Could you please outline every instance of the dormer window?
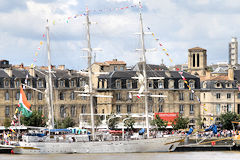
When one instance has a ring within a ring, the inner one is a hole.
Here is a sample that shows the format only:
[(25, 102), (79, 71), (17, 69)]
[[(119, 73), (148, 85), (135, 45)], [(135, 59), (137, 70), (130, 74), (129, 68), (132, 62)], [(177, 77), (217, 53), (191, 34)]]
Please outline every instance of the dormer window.
[(9, 81), (7, 79), (5, 82), (5, 87), (9, 87)]
[(179, 80), (179, 89), (184, 89), (184, 81), (183, 80)]
[(64, 82), (65, 81), (61, 80), (60, 80), (59, 84), (60, 82), (60, 87), (64, 87)]
[(44, 81), (40, 80), (38, 82), (38, 87), (41, 88), (43, 87), (43, 82)]
[(74, 80), (71, 80), (71, 87), (74, 87), (75, 85), (75, 84)]
[(189, 81), (189, 85), (191, 88), (195, 88), (195, 81), (191, 80)]
[(159, 80), (158, 83), (158, 88), (164, 88), (164, 84), (162, 80)]
[(151, 80), (148, 81), (148, 86), (150, 89), (153, 88), (153, 81)]
[(126, 83), (126, 85), (127, 89), (131, 89), (132, 87), (132, 81), (131, 80), (127, 80)]
[(231, 88), (232, 86), (230, 82), (226, 82), (226, 88)]
[(215, 88), (221, 88), (221, 83), (220, 82), (216, 82), (215, 84)]
[(85, 81), (81, 81), (81, 87), (83, 87), (87, 84), (86, 83)]
[(121, 80), (116, 80), (116, 88), (119, 89), (121, 88)]

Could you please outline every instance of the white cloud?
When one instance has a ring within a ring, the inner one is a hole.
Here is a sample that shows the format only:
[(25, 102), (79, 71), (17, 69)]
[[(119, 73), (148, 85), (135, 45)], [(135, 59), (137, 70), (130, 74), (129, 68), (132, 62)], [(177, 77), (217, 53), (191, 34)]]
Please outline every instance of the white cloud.
[[(31, 64), (33, 60), (35, 51), (42, 39), (42, 35), (45, 31), (46, 19), (49, 18), (52, 51), (53, 55), (53, 64), (59, 64), (66, 63), (67, 66), (77, 69), (87, 66), (84, 60), (79, 57), (83, 54), (80, 49), (86, 46), (86, 41), (85, 26), (81, 24), (85, 21), (85, 17), (81, 17), (69, 20), (69, 23), (65, 23), (68, 17), (82, 12), (88, 4), (90, 9), (99, 9), (121, 7), (127, 5), (138, 4), (138, 0), (106, 0), (100, 1), (94, 0), (90, 1), (84, 0), (80, 2), (77, 0), (54, 0), (49, 2), (45, 1), (30, 0), (23, 3), (16, 3), (9, 5), (9, 3), (1, 3), (3, 8), (0, 13), (0, 21), (2, 22), (0, 28), (0, 54), (2, 58), (11, 59), (10, 63), (22, 63)], [(209, 0), (184, 1), (168, 0), (147, 0), (142, 1), (143, 9), (144, 30), (148, 26), (169, 51), (170, 57), (172, 57), (175, 63), (185, 63), (187, 60), (187, 49), (198, 46), (208, 49), (209, 63), (218, 57), (220, 61), (224, 61), (227, 56), (227, 46), (232, 36), (239, 36), (240, 21), (236, 20), (240, 18), (239, 8), (240, 2), (236, 0), (216, 0), (216, 4)], [(138, 54), (133, 51), (139, 46), (138, 40), (134, 33), (139, 31), (139, 17), (137, 8), (131, 8), (126, 10), (118, 11), (106, 12), (90, 15), (90, 20), (99, 23), (91, 26), (91, 33), (92, 47), (102, 48), (104, 51), (97, 54), (98, 61), (103, 61), (115, 58), (124, 60), (129, 64), (133, 65), (139, 58)], [(171, 65), (167, 57), (157, 52), (148, 54), (148, 62), (153, 63), (160, 64), (162, 57), (167, 64)], [(158, 47), (153, 37), (149, 36), (146, 39), (146, 48)], [(46, 61), (39, 58), (38, 65)], [(55, 19), (55, 26), (52, 24)], [(22, 57), (18, 56), (21, 53)]]

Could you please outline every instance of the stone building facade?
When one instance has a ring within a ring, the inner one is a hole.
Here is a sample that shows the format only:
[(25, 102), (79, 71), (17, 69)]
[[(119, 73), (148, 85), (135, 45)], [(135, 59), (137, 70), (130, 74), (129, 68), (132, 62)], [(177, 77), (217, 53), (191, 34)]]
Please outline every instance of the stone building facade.
[[(68, 116), (74, 119), (77, 124), (79, 121), (79, 114), (82, 113), (89, 112), (89, 103), (87, 97), (82, 97), (78, 96), (74, 91), (82, 91), (86, 83), (88, 83), (88, 79), (75, 71), (55, 68), (53, 75), (53, 90), (54, 112), (54, 116), (56, 120), (62, 119)], [(44, 92), (46, 88), (46, 82), (44, 74), (48, 74), (47, 73), (46, 67), (41, 67), (38, 71), (31, 68), (22, 66), (18, 67), (13, 67), (10, 65), (4, 68), (0, 68), (0, 106), (0, 126), (3, 125), (5, 118), (12, 118), (16, 109), (19, 100), (20, 90), (20, 85), (25, 83), (26, 77), (27, 75), (27, 85), (36, 89), (40, 90)], [(24, 89), (24, 91), (28, 100), (31, 104), (31, 109), (39, 111), (45, 116), (49, 116), (48, 115), (47, 103), (45, 99), (45, 95), (41, 93), (28, 88)]]
[[(200, 116), (200, 112), (199, 108), (200, 104), (196, 97), (196, 94), (199, 98), (200, 94), (200, 79), (186, 72), (183, 73), (189, 84), (195, 91), (195, 95), (191, 92), (186, 85), (182, 79), (180, 74), (176, 71), (160, 70), (147, 70), (148, 81), (148, 85), (149, 95), (164, 95), (168, 97), (164, 98), (158, 98), (148, 97), (149, 109), (149, 114), (152, 115), (155, 113), (162, 112), (168, 113), (175, 112), (180, 113), (184, 117), (188, 117), (190, 120), (189, 126), (197, 126), (197, 120)], [(114, 97), (112, 99), (108, 98), (99, 100), (97, 100), (97, 107), (98, 113), (108, 114), (122, 115), (123, 118), (127, 116), (131, 116), (137, 114), (144, 115), (145, 112), (144, 97), (139, 98), (136, 96), (134, 91), (138, 91), (139, 87), (138, 80), (134, 77), (137, 77), (137, 71), (113, 71), (108, 74), (99, 76), (98, 81), (98, 87), (97, 92), (106, 95), (111, 95)]]

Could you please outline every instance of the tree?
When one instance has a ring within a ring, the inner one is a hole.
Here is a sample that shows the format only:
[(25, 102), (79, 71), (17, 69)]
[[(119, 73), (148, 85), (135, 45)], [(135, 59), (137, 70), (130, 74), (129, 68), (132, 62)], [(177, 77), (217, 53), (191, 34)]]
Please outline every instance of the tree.
[(233, 121), (235, 121), (240, 120), (239, 114), (238, 116), (235, 112), (228, 112), (220, 115), (220, 119), (223, 129), (233, 129), (232, 122)]
[(44, 116), (43, 116), (41, 112), (36, 111), (32, 111), (32, 115), (29, 117), (21, 117), (21, 120), (20, 120), (22, 124), (24, 124), (26, 126), (31, 126), (42, 127), (46, 126), (46, 122), (47, 118)]
[(165, 121), (158, 116), (160, 115), (156, 115), (156, 118), (151, 121), (151, 125), (152, 125), (158, 128), (156, 129), (158, 130), (162, 130), (166, 128), (168, 122), (166, 121)]
[(117, 125), (120, 119), (119, 117), (115, 117), (109, 116), (107, 117), (108, 123), (108, 128), (112, 130), (116, 129), (117, 127)]
[(172, 124), (173, 125), (173, 129), (177, 129), (175, 130), (180, 129), (186, 129), (189, 122), (189, 119), (188, 118), (184, 118), (181, 116), (177, 118), (176, 118)]
[(133, 125), (134, 127), (135, 121), (133, 118), (128, 118), (130, 119), (126, 119), (124, 122), (124, 126), (126, 126), (129, 131), (129, 129), (133, 130), (134, 129)]
[(11, 120), (9, 118), (5, 118), (4, 120), (4, 124), (5, 128), (9, 128), (7, 127), (11, 126)]
[(65, 118), (61, 120), (58, 120), (55, 125), (57, 126), (54, 126), (58, 129), (63, 128), (73, 127), (75, 124), (74, 120), (72, 118), (68, 117)]

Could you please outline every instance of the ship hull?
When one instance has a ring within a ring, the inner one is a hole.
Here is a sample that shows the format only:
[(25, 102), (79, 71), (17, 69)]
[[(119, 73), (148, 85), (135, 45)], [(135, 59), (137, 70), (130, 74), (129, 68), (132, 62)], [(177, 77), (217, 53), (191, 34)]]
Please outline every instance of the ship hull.
[(80, 154), (91, 153), (129, 153), (152, 152), (165, 152), (174, 151), (179, 143), (179, 142), (181, 138), (179, 137), (162, 137), (164, 138), (146, 139), (137, 140), (123, 141), (107, 141), (75, 142), (70, 143), (54, 142), (29, 142), (31, 143), (23, 142), (19, 142), (20, 147), (19, 145), (13, 149), (14, 153), (23, 154), (48, 154), (55, 153), (53, 154), (59, 153), (63, 154), (70, 153), (76, 153)]

